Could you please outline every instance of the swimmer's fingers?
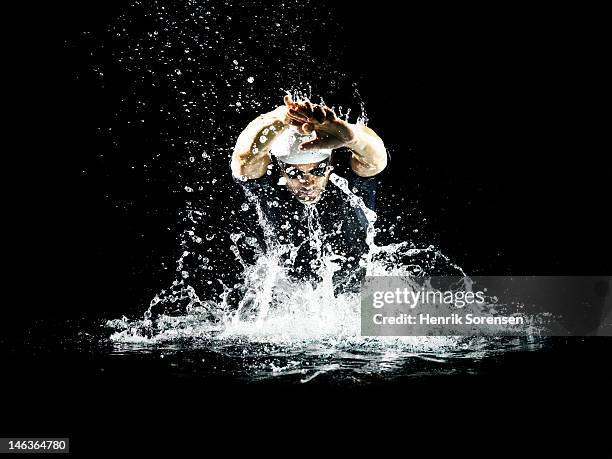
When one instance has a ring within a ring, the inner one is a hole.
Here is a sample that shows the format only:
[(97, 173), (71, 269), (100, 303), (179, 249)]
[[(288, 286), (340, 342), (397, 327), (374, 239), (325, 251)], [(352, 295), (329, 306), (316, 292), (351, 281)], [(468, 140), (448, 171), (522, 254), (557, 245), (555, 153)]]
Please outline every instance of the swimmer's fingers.
[(306, 101), (304, 104), (306, 108), (306, 113), (308, 117), (313, 117), (314, 105), (310, 101)]
[(296, 103), (290, 109), (296, 117), (299, 116), (307, 122), (323, 123), (326, 121), (334, 121), (338, 119), (334, 111), (326, 106), (317, 104)]
[(291, 126), (295, 128), (299, 131), (301, 131), (304, 123), (301, 122), (296, 120), (290, 119), (289, 124)]
[(302, 131), (307, 134), (308, 134), (312, 133), (315, 129), (313, 125), (309, 123), (304, 123), (302, 126)]
[(331, 149), (339, 147), (338, 140), (330, 136), (320, 136), (313, 140), (302, 143), (299, 147), (300, 150), (327, 149)]
[(313, 117), (314, 110), (317, 105), (318, 104), (313, 104), (308, 101), (304, 101), (306, 102), (300, 102), (294, 103), (293, 107), (290, 107), (293, 109), (297, 111), (301, 114), (309, 118)]
[(289, 109), (288, 114), (289, 117), (297, 121), (301, 121), (302, 123), (306, 123), (310, 121), (309, 117), (308, 117), (301, 113), (293, 109)]
[(320, 105), (316, 105), (313, 109), (313, 116), (316, 120), (318, 123), (322, 123), (325, 121), (326, 117), (326, 113), (324, 107)]
[(296, 120), (300, 121), (303, 123), (308, 123), (313, 124), (318, 126), (322, 124), (326, 120), (325, 113), (321, 108), (315, 107), (313, 116), (308, 117), (299, 112), (295, 111), (296, 110), (289, 109), (289, 117)]
[(331, 109), (327, 107), (323, 107), (325, 114), (325, 118), (329, 121), (334, 121), (338, 118), (337, 117), (334, 111)]
[(290, 95), (285, 95), (283, 99), (286, 106), (290, 108), (295, 104)]
[(290, 95), (286, 95), (283, 100), (286, 107), (289, 109), (298, 111), (301, 114), (305, 116), (309, 116), (308, 115), (307, 109), (303, 102), (295, 102)]
[(302, 116), (307, 118), (311, 116), (313, 116), (309, 112), (308, 107), (304, 104), (306, 103), (295, 103), (289, 108), (298, 114)]
[(292, 119), (291, 119), (289, 123), (292, 127), (294, 127), (301, 133), (305, 134), (309, 134), (313, 132), (314, 131), (314, 127), (312, 124), (308, 123), (303, 123), (299, 121)]

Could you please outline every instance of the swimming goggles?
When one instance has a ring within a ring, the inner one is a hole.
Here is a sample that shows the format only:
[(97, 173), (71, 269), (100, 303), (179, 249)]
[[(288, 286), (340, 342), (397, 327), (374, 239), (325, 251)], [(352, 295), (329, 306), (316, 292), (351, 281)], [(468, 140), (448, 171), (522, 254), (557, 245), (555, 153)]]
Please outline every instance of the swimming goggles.
[(288, 177), (292, 179), (300, 179), (304, 178), (305, 174), (309, 174), (318, 177), (324, 177), (331, 166), (326, 162), (322, 162), (315, 167), (307, 171), (303, 171), (292, 165), (287, 165), (281, 164), (281, 166)]

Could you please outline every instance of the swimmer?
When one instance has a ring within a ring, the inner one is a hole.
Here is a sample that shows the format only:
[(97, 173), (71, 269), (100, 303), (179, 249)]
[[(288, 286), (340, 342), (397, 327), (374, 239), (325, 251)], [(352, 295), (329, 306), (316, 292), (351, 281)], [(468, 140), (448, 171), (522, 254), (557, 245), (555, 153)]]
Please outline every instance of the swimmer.
[(372, 177), (378, 174), (387, 166), (387, 152), (381, 139), (372, 129), (360, 124), (352, 124), (338, 118), (332, 109), (326, 106), (309, 102), (296, 102), (287, 94), (283, 105), (268, 113), (261, 115), (250, 123), (238, 137), (233, 153), (231, 167), (234, 177), (243, 180), (256, 180), (266, 175), (271, 161), (271, 156), (275, 156), (287, 188), (297, 200), (303, 204), (313, 204), (319, 201), (326, 187), (331, 171), (331, 157), (333, 150), (346, 146), (351, 152), (350, 167), (358, 177)]

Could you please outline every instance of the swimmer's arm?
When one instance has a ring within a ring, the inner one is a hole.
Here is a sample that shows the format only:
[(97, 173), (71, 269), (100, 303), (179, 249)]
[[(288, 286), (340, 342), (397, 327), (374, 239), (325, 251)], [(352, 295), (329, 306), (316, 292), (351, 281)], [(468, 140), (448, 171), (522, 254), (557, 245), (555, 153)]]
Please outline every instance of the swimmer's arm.
[(270, 163), (270, 149), (272, 142), (276, 136), (286, 129), (285, 117), (286, 107), (281, 106), (271, 112), (261, 115), (250, 123), (243, 131), (238, 138), (232, 156), (231, 168), (233, 175), (237, 178), (256, 179), (261, 177), (265, 174)]
[(352, 170), (358, 175), (362, 177), (371, 177), (376, 175), (382, 171), (387, 165), (387, 151), (381, 138), (371, 129), (364, 125), (358, 124), (354, 125), (350, 124), (353, 135), (353, 139), (345, 144), (352, 151), (351, 166)]

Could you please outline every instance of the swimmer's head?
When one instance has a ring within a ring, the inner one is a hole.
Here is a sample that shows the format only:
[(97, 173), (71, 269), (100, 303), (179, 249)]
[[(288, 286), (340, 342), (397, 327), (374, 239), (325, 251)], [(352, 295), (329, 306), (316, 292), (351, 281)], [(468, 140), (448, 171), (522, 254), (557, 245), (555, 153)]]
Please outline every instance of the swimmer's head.
[(319, 201), (323, 193), (328, 182), (331, 171), (330, 158), (323, 160), (324, 161), (302, 164), (290, 164), (279, 161), (279, 165), (287, 187), (297, 200), (306, 205), (314, 204)]
[(301, 150), (299, 145), (315, 138), (316, 133), (304, 134), (294, 129), (289, 129), (277, 137), (271, 147), (271, 152), (277, 159), (287, 187), (298, 200), (304, 204), (314, 204), (320, 199), (328, 181), (331, 170), (330, 162), (332, 150), (328, 149), (310, 150)]

